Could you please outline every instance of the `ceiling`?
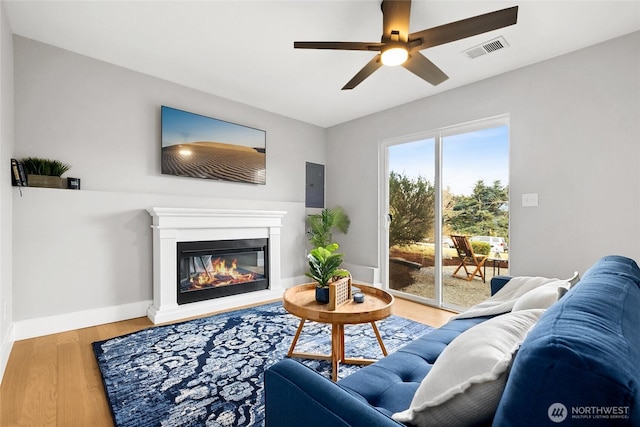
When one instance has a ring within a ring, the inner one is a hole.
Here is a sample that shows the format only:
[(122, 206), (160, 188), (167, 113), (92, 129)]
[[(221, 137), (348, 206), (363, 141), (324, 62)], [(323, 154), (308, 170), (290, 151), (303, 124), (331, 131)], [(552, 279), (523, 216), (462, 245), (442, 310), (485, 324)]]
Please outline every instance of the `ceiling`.
[[(13, 33), (249, 105), (323, 127), (331, 126), (493, 76), (629, 33), (640, 30), (640, 1), (412, 1), (410, 33), (515, 5), (520, 5), (517, 25), (421, 51), (448, 75), (449, 79), (435, 88), (401, 67), (383, 67), (350, 92), (339, 90), (376, 54), (372, 52), (293, 49), (293, 41), (379, 41), (382, 31), (380, 1), (361, 0), (235, 1), (46, 1), (2, 1)], [(461, 52), (502, 35), (510, 47), (473, 59)]]

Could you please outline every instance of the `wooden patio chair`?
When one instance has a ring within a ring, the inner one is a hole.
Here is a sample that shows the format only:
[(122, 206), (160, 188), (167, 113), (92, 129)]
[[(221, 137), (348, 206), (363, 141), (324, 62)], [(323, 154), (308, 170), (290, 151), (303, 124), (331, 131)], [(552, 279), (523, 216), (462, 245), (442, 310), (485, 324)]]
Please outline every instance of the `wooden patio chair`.
[[(487, 257), (486, 255), (475, 255), (472, 246), (467, 237), (462, 235), (450, 235), (460, 259), (460, 264), (454, 272), (452, 276), (457, 277), (456, 275), (460, 269), (464, 269), (466, 275), (465, 280), (470, 281), (477, 276), (481, 278), (485, 283), (485, 278), (483, 270), (483, 267)], [(473, 273), (468, 271), (473, 268)]]

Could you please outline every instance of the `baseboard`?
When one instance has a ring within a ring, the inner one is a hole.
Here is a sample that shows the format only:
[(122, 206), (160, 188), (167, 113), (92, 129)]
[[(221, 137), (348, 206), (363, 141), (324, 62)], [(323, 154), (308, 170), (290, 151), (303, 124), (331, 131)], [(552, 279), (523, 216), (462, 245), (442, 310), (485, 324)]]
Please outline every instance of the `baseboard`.
[(14, 324), (12, 323), (9, 327), (8, 333), (4, 336), (2, 342), (0, 346), (0, 385), (2, 382), (3, 376), (5, 371), (12, 348), (14, 341)]
[(132, 303), (57, 315), (25, 320), (17, 321), (13, 323), (14, 329), (14, 341), (25, 339), (57, 333), (119, 321), (146, 316), (147, 310), (153, 301), (149, 300)]
[[(122, 305), (106, 307), (76, 312), (38, 318), (17, 321), (12, 324), (13, 328), (13, 340), (15, 341), (78, 329), (88, 327), (140, 317), (147, 317), (147, 311), (154, 302), (149, 300)], [(305, 275), (282, 280), (282, 284), (283, 289), (310, 281)], [(281, 293), (272, 297), (278, 298)]]

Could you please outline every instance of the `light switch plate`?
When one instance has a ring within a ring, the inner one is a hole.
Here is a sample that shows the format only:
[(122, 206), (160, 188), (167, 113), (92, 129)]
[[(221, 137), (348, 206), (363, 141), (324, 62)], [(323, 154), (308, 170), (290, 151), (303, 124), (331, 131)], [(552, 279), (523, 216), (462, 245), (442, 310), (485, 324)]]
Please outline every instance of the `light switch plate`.
[(522, 194), (522, 206), (525, 207), (537, 207), (538, 205), (538, 193), (529, 193), (527, 194)]

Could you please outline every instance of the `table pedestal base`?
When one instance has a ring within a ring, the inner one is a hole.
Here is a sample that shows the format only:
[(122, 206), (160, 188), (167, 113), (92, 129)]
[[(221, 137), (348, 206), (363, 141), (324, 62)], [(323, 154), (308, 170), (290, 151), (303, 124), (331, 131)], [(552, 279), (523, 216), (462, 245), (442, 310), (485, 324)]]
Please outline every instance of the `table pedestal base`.
[[(332, 380), (336, 382), (338, 378), (339, 363), (352, 364), (370, 364), (375, 362), (375, 359), (355, 358), (345, 358), (344, 330), (344, 323), (332, 323), (332, 348), (331, 355), (312, 353), (294, 352), (295, 347), (307, 319), (301, 319), (301, 320), (287, 355), (288, 357), (292, 357), (323, 360), (330, 360), (332, 364)], [(384, 356), (388, 355), (387, 351), (375, 322), (370, 322)]]

